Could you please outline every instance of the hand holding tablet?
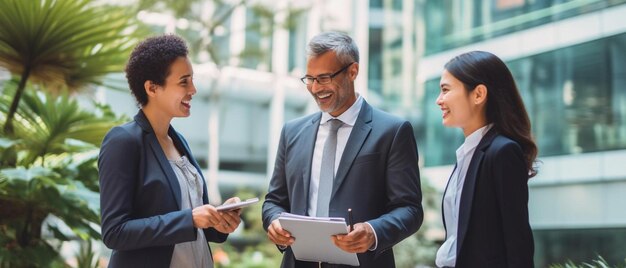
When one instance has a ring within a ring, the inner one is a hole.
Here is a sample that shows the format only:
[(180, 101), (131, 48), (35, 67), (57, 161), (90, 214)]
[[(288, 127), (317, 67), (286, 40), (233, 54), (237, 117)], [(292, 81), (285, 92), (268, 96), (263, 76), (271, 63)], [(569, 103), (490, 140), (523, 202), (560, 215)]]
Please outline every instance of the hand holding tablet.
[(217, 211), (228, 211), (237, 209), (245, 207), (253, 204), (258, 202), (260, 198), (254, 197), (256, 198), (253, 198), (238, 202), (234, 203), (224, 204), (221, 205), (216, 207)]

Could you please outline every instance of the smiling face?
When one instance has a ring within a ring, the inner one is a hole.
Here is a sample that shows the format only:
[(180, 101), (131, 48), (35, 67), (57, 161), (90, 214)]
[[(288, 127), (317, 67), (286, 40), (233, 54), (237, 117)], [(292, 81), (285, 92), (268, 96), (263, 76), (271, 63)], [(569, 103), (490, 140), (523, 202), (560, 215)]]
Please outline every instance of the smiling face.
[(452, 75), (446, 70), (444, 70), (440, 81), (440, 93), (435, 103), (441, 108), (442, 113), (443, 125), (449, 127), (458, 127), (463, 129), (465, 136), (467, 136), (486, 124), (486, 118), (484, 106), (486, 104), (487, 90), (484, 85), (480, 85), (470, 92), (466, 90), (463, 83)]
[(193, 71), (191, 63), (187, 57), (178, 57), (170, 66), (168, 75), (163, 86), (153, 85), (154, 89), (148, 89), (150, 98), (147, 105), (151, 105), (162, 114), (161, 115), (169, 118), (178, 117), (188, 117), (190, 114), (192, 96), (197, 92), (193, 82)]
[[(308, 90), (314, 98), (322, 112), (327, 112), (333, 116), (339, 116), (349, 108), (356, 100), (356, 95), (354, 89), (354, 81), (358, 72), (358, 63), (353, 63), (344, 71), (335, 76), (330, 83), (321, 85), (316, 81), (312, 84), (307, 86)], [(307, 77), (317, 77), (321, 75), (327, 75), (335, 73), (343, 67), (337, 59), (335, 52), (330, 51), (316, 57), (309, 57), (307, 64)]]

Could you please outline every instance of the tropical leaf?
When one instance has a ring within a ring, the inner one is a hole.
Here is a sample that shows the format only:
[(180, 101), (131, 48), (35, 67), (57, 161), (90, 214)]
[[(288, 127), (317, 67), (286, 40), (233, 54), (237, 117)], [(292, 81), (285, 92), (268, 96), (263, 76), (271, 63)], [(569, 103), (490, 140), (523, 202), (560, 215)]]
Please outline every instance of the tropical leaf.
[(0, 6), (0, 66), (20, 77), (16, 91), (12, 98), (10, 107), (6, 115), (3, 130), (6, 135), (15, 136), (13, 122), (16, 111), (28, 82), (34, 82), (45, 86), (45, 90), (55, 92), (80, 89), (91, 84), (100, 84), (103, 76), (109, 73), (122, 71), (128, 55), (140, 36), (144, 36), (146, 31), (140, 30), (134, 20), (134, 15), (130, 10), (119, 7), (93, 3), (89, 0), (2, 0)]
[[(16, 245), (6, 250), (8, 254), (0, 255), (0, 268), (3, 262), (10, 267), (45, 266), (58, 258), (58, 248), (50, 247), (41, 236), (41, 225), (50, 223), (44, 220), (53, 215), (65, 228), (49, 227), (51, 235), (58, 239), (101, 239), (99, 231), (99, 201), (96, 164), (98, 147), (104, 135), (109, 128), (120, 123), (108, 106), (96, 105), (96, 109), (88, 111), (80, 107), (76, 101), (71, 99), (68, 93), (63, 93), (57, 97), (28, 88), (15, 116), (16, 124), (14, 137), (4, 137), (0, 139), (0, 153), (12, 152), (17, 160), (10, 164), (0, 162), (0, 229), (0, 242), (4, 245)], [(5, 117), (13, 88), (8, 88), (0, 96), (0, 118)], [(36, 254), (38, 258), (30, 258), (28, 254)]]
[(45, 241), (41, 240), (36, 242), (29, 247), (24, 248), (8, 245), (6, 250), (0, 250), (0, 267), (48, 267), (52, 268), (63, 267), (67, 267), (60, 255), (59, 250), (49, 245)]
[(9, 148), (16, 144), (16, 141), (7, 138), (1, 137), (0, 138), (0, 149), (4, 150)]
[(73, 177), (65, 177), (54, 171), (62, 167), (47, 168), (41, 167), (35, 167), (29, 168), (19, 167), (0, 170), (0, 176), (6, 178), (6, 184), (12, 191), (1, 194), (0, 199), (11, 203), (13, 207), (21, 208), (11, 213), (16, 214), (16, 218), (20, 218), (21, 213), (27, 213), (27, 211), (37, 211), (44, 216), (50, 214), (57, 216), (72, 230), (75, 235), (84, 239), (87, 236), (99, 239), (100, 233), (90, 224), (99, 222), (99, 194), (87, 188)]
[[(16, 168), (12, 168), (4, 169), (0, 170), (0, 174), (4, 176), (9, 180), (20, 180), (29, 183), (33, 178), (42, 177), (44, 178), (55, 175), (54, 171), (47, 168), (41, 167), (35, 167), (29, 168), (20, 167)], [(50, 181), (47, 178), (46, 181)]]
[[(102, 110), (101, 114), (97, 115), (81, 108), (77, 101), (70, 98), (68, 93), (63, 93), (56, 97), (50, 93), (36, 92), (32, 90), (26, 90), (15, 117), (15, 133), (20, 139), (21, 147), (24, 149), (19, 157), (19, 164), (30, 165), (38, 161), (45, 161), (45, 158), (67, 153), (90, 151), (98, 148), (106, 132), (115, 125), (120, 123), (114, 116), (110, 110), (103, 109), (101, 105), (97, 106), (95, 111)], [(6, 113), (10, 100), (10, 91), (0, 98), (0, 119)]]
[(66, 234), (60, 230), (58, 226), (49, 224), (48, 223), (47, 227), (52, 233), (54, 237), (62, 241), (67, 241), (71, 240), (68, 236), (64, 235)]
[(92, 248), (92, 243), (89, 239), (88, 241), (83, 241), (80, 245), (79, 251), (76, 253), (77, 268), (95, 268), (99, 267), (98, 262), (98, 257), (95, 253)]
[(66, 87), (77, 89), (87, 84), (100, 83), (100, 78), (107, 73), (123, 71), (124, 65), (130, 51), (138, 39), (134, 31), (133, 14), (123, 8), (103, 5), (96, 6), (87, 0), (2, 0), (0, 4), (0, 59), (0, 65), (15, 74), (20, 75), (29, 68), (32, 80), (46, 84), (47, 89), (62, 89)]
[(7, 186), (8, 184), (8, 180), (5, 175), (4, 175), (0, 173), (0, 195), (5, 195), (9, 190)]
[(42, 226), (49, 223), (46, 219), (56, 216), (54, 220), (65, 227), (47, 226), (53, 236), (59, 239), (100, 239), (99, 226), (99, 210), (96, 159), (98, 148), (105, 132), (120, 122), (108, 106), (98, 105), (92, 110), (82, 109), (69, 92), (82, 89), (92, 84), (100, 84), (103, 75), (123, 71), (129, 52), (140, 37), (146, 34), (135, 21), (133, 10), (104, 5), (101, 1), (79, 0), (0, 0), (0, 67), (13, 73), (12, 80), (3, 82), (4, 90), (0, 91), (0, 122), (6, 122), (0, 138), (0, 247), (0, 267), (66, 267), (59, 254), (60, 248), (46, 241), (49, 237), (42, 237)]
[(17, 160), (16, 145), (20, 144), (19, 143), (19, 142), (10, 138), (0, 137), (0, 167), (5, 166), (14, 166)]

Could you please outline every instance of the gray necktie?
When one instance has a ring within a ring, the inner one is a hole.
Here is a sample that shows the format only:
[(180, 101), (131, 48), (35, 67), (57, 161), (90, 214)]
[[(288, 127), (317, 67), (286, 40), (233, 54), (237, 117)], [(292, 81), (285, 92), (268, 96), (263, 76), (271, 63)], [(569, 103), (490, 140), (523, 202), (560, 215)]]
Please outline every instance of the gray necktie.
[(321, 164), (321, 168), (319, 182), (316, 217), (327, 217), (328, 213), (330, 198), (332, 192), (335, 173), (334, 174), (335, 166), (335, 159), (337, 143), (337, 132), (339, 128), (343, 123), (337, 119), (332, 119), (327, 122), (330, 124), (329, 134), (327, 138), (324, 146)]

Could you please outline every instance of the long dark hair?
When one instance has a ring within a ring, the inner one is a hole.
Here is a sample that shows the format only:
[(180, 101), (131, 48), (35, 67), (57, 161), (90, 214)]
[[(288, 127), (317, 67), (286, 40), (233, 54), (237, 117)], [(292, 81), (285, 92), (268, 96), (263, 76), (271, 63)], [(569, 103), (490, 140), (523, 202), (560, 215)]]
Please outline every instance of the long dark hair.
[(534, 164), (538, 151), (537, 147), (532, 137), (530, 120), (511, 72), (502, 60), (496, 56), (488, 52), (480, 51), (473, 51), (454, 57), (445, 65), (445, 69), (452, 75), (463, 83), (466, 90), (469, 92), (475, 89), (479, 85), (483, 85), (487, 87), (488, 93), (486, 109), (487, 122), (492, 123), (495, 130), (501, 134), (510, 138), (520, 144), (524, 155), (529, 172), (529, 177), (535, 176), (537, 172)]

